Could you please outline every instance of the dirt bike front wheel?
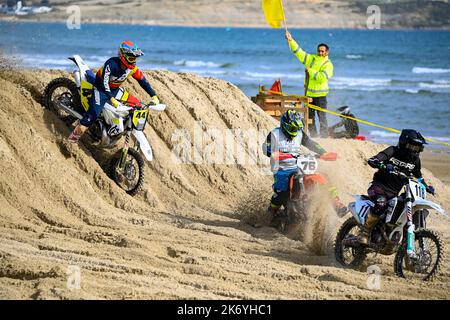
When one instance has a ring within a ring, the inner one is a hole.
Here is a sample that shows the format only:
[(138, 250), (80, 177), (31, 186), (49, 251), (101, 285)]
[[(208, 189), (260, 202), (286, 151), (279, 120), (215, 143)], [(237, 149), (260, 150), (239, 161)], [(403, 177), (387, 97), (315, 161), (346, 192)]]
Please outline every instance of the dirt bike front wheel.
[(119, 152), (117, 156), (113, 159), (111, 171), (112, 179), (116, 182), (118, 186), (124, 190), (129, 194), (133, 196), (140, 192), (143, 186), (144, 182), (144, 161), (142, 157), (139, 152), (132, 148), (129, 148), (122, 167), (120, 169), (119, 165), (122, 155), (122, 151)]
[[(365, 249), (357, 245), (356, 238), (357, 240), (357, 234), (360, 228), (357, 222), (353, 216), (344, 222), (337, 234), (334, 246), (335, 257), (338, 263), (347, 268), (356, 268), (360, 266), (363, 262), (366, 257), (366, 253)], [(348, 245), (353, 242), (356, 245)]]
[(409, 258), (406, 251), (406, 240), (402, 245), (395, 256), (394, 263), (394, 270), (397, 276), (409, 279), (420, 279), (426, 281), (432, 280), (436, 275), (438, 273), (444, 259), (444, 243), (437, 233), (428, 229), (420, 229), (415, 232), (415, 236), (414, 249), (417, 257)]

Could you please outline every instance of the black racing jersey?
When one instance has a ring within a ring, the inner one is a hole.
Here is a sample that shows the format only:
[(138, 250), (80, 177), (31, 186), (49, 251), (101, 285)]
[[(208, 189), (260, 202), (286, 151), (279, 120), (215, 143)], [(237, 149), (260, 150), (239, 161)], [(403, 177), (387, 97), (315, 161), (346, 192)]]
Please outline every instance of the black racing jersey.
[[(421, 162), (419, 156), (401, 150), (396, 146), (391, 146), (369, 159), (369, 163), (371, 166), (378, 161), (384, 163), (385, 165), (390, 164), (394, 165), (398, 170), (408, 175), (412, 173), (417, 178), (422, 178), (421, 167)], [(403, 179), (396, 175), (390, 173), (385, 170), (380, 169), (373, 175), (373, 183), (380, 185), (388, 191), (398, 194), (401, 190), (403, 186)]]

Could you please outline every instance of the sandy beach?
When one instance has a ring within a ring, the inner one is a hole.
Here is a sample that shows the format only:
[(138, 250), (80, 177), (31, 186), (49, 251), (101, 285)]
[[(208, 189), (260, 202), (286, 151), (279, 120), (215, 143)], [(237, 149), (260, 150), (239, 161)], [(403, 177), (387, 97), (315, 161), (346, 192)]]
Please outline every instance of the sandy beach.
[(434, 175), (446, 184), (450, 186), (450, 156), (448, 148), (445, 148), (442, 150), (424, 151), (421, 156), (422, 162), (422, 166), (427, 169), (431, 171)]
[[(257, 229), (247, 222), (256, 220), (264, 221), (267, 204), (271, 194), (272, 177), (250, 160), (261, 148), (244, 139), (234, 141), (236, 149), (229, 149), (228, 157), (233, 164), (217, 164), (207, 162), (215, 143), (210, 136), (205, 136), (205, 150), (194, 148), (192, 140), (180, 145), (180, 137), (194, 137), (195, 122), (202, 122), (202, 129), (213, 128), (223, 132), (234, 129), (271, 130), (277, 123), (231, 83), (212, 78), (205, 78), (192, 74), (155, 70), (145, 74), (168, 107), (163, 113), (152, 114), (145, 132), (153, 147), (155, 159), (146, 165), (146, 180), (143, 192), (135, 197), (129, 196), (110, 179), (103, 166), (108, 157), (83, 141), (80, 145), (67, 145), (64, 140), (70, 132), (66, 124), (41, 105), (42, 92), (49, 81), (60, 76), (71, 77), (66, 72), (54, 70), (2, 70), (0, 74), (0, 246), (0, 299), (450, 299), (450, 263), (445, 259), (436, 281), (425, 284), (418, 280), (406, 281), (393, 274), (392, 257), (369, 257), (366, 264), (358, 270), (344, 269), (335, 263), (332, 253), (333, 240), (338, 229), (346, 218), (338, 218), (322, 198), (308, 225), (308, 238), (302, 242), (266, 226)], [(339, 152), (338, 162), (320, 163), (320, 169), (338, 189), (343, 201), (347, 203), (352, 200), (351, 194), (364, 193), (374, 172), (366, 163), (366, 159), (386, 147), (365, 141), (318, 139), (327, 150)], [(450, 211), (450, 188), (441, 181), (448, 181), (449, 155), (428, 154), (424, 156), (424, 177), (439, 190), (434, 200)], [(444, 244), (450, 241), (450, 220), (432, 214), (428, 227), (441, 233)], [(382, 273), (381, 290), (374, 290), (367, 286), (367, 265), (379, 265)], [(193, 163), (176, 163), (171, 152), (177, 147), (184, 146), (189, 154), (203, 160)], [(136, 96), (143, 97), (144, 93), (137, 83), (130, 82), (125, 85)], [(69, 281), (75, 273), (79, 275), (76, 287)]]

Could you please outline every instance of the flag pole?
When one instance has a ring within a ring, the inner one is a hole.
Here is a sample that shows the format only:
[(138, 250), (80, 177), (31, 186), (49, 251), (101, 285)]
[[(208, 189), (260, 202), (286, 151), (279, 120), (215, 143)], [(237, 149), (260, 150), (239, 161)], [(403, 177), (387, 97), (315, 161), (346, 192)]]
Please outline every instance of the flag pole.
[(285, 29), (285, 31), (288, 31), (287, 27), (286, 18), (284, 13), (284, 9), (283, 2), (284, 1), (280, 0), (281, 8), (282, 9), (283, 21)]

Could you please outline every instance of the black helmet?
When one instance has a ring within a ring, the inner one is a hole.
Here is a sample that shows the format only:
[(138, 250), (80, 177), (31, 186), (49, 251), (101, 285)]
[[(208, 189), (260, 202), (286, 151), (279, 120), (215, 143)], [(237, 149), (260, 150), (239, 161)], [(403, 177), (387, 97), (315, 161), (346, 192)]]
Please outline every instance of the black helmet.
[(346, 106), (341, 106), (343, 107), (338, 108), (338, 112), (339, 110), (341, 114), (348, 115), (350, 112), (350, 107)]
[(416, 154), (422, 152), (424, 148), (424, 144), (428, 144), (427, 143), (422, 135), (418, 131), (411, 129), (403, 129), (400, 136), (398, 144), (398, 147), (402, 150), (408, 151), (408, 152)]

